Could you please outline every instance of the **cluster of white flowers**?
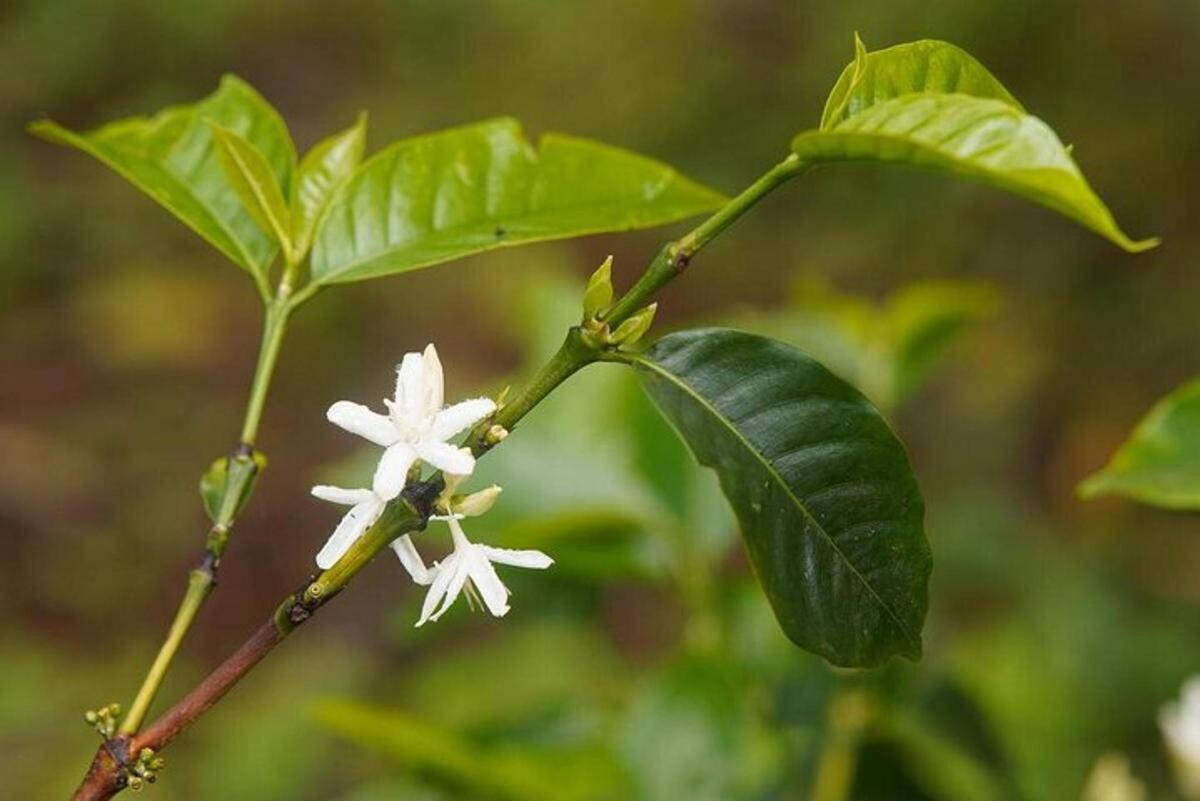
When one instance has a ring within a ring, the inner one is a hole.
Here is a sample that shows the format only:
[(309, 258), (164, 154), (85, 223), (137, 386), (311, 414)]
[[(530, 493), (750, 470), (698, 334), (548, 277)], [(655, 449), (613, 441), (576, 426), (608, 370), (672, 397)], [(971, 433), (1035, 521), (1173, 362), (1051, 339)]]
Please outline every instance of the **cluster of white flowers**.
[(321, 499), (351, 507), (315, 559), (321, 569), (330, 569), (379, 518), (387, 503), (399, 496), (415, 466), (422, 462), (442, 471), (447, 487), (438, 499), (439, 513), (432, 518), (446, 522), (451, 532), (453, 551), (428, 569), (408, 534), (400, 537), (391, 546), (415, 583), (429, 588), (417, 625), (440, 618), (462, 592), (477, 600), (495, 616), (507, 614), (509, 592), (492, 566), (492, 562), (541, 570), (553, 564), (551, 558), (539, 551), (494, 548), (468, 541), (459, 520), (482, 514), (492, 507), (501, 490), (497, 485), (461, 498), (453, 493), (474, 471), (475, 461), (470, 449), (451, 444), (449, 440), (493, 413), (497, 405), (490, 398), (477, 398), (445, 407), (443, 369), (432, 343), (422, 353), (407, 353), (398, 368), (394, 399), (384, 399), (389, 414), (379, 414), (360, 404), (342, 400), (329, 407), (327, 418), (336, 425), (384, 448), (370, 488), (350, 489), (328, 486), (314, 486), (311, 493)]

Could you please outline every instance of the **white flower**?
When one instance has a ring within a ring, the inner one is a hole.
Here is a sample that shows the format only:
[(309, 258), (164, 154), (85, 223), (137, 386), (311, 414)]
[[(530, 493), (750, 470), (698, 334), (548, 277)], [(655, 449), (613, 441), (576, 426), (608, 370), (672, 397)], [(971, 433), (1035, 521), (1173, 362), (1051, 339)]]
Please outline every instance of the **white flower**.
[(1177, 783), (1183, 797), (1189, 801), (1200, 798), (1200, 676), (1193, 676), (1184, 683), (1180, 700), (1167, 703), (1161, 709), (1159, 715), (1159, 725), (1171, 755)]
[(390, 413), (385, 415), (374, 412), (364, 405), (341, 400), (328, 408), (327, 417), (333, 424), (386, 448), (373, 477), (372, 488), (377, 496), (389, 500), (396, 497), (406, 482), (409, 469), (418, 459), (444, 472), (467, 475), (474, 470), (474, 458), (469, 449), (453, 446), (446, 441), (491, 414), (497, 406), (490, 398), (477, 398), (444, 407), (444, 382), (443, 371), (434, 346), (429, 344), (423, 354), (407, 353), (397, 371), (395, 398), (384, 400)]
[(508, 598), (509, 592), (492, 566), (492, 562), (534, 569), (544, 569), (553, 564), (553, 560), (542, 551), (502, 549), (469, 542), (459, 522), (463, 517), (481, 515), (490, 509), (500, 494), (500, 489), (497, 485), (461, 498), (452, 493), (465, 476), (446, 474), (446, 489), (439, 500), (442, 507), (449, 514), (433, 517), (447, 523), (452, 534), (453, 551), (442, 561), (427, 569), (409, 536), (402, 536), (392, 543), (392, 547), (415, 582), (429, 588), (417, 626), (438, 618), (448, 610), (460, 593), (466, 591), (469, 598), (475, 595), (494, 616), (503, 616), (509, 611)]
[(340, 522), (326, 543), (316, 556), (316, 564), (323, 570), (330, 569), (380, 516), (387, 501), (369, 489), (347, 489), (331, 486), (320, 485), (312, 488), (311, 493), (320, 499), (352, 507)]

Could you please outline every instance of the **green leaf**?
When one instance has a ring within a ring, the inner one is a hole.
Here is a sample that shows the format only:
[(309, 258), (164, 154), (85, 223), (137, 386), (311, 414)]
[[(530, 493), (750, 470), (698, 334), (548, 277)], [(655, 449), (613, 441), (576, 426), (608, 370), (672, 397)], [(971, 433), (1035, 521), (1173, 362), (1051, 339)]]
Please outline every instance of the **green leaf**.
[(500, 247), (602, 232), (650, 227), (672, 222), (716, 208), (726, 200), (719, 194), (687, 179), (664, 164), (613, 147), (558, 134), (545, 134), (536, 150), (528, 143), (515, 120), (499, 119), (397, 142), (368, 160), (337, 193), (319, 224), (312, 255), (312, 281), (323, 284), (361, 280), (415, 269)]
[(318, 143), (304, 156), (298, 168), (291, 205), (292, 239), (297, 259), (303, 257), (311, 245), (318, 220), (334, 193), (351, 175), (361, 162), (366, 143), (367, 115), (362, 113), (353, 126)]
[(273, 237), (283, 248), (287, 260), (292, 262), (289, 211), (283, 193), (265, 157), (247, 140), (235, 133), (213, 123), (212, 127), (218, 148), (218, 161), (230, 184), (241, 199), (247, 211), (265, 233)]
[(870, 107), (903, 95), (917, 93), (961, 94), (981, 98), (1000, 100), (1023, 112), (1022, 106), (980, 62), (963, 50), (949, 43), (935, 40), (921, 40), (867, 53), (860, 39), (855, 36), (856, 58), (843, 71), (827, 100), (819, 128), (824, 130)]
[(246, 213), (243, 204), (220, 167), (210, 123), (215, 123), (245, 138), (264, 155), (279, 186), (289, 186), (296, 156), (288, 130), (276, 111), (248, 85), (234, 76), (225, 76), (216, 92), (194, 105), (169, 108), (150, 118), (139, 117), (115, 122), (89, 133), (75, 133), (47, 120), (34, 123), (29, 130), (47, 140), (80, 149), (106, 164), (163, 206), (238, 265), (249, 271), (264, 291), (267, 271), (278, 247)]
[(725, 329), (703, 329), (668, 335), (632, 361), (642, 372), (648, 392), (702, 464), (713, 468), (738, 518), (755, 571), (785, 633), (799, 645), (843, 666), (876, 666), (894, 654), (919, 658), (931, 560), (923, 529), (924, 504), (903, 447), (878, 412), (859, 392), (798, 351), (766, 338)]
[(235, 470), (229, 471), (230, 458), (222, 457), (214, 461), (200, 479), (199, 487), (203, 506), (210, 519), (215, 523), (229, 524), (240, 512), (249, 498), (258, 476), (266, 467), (267, 459), (261, 452), (255, 451), (252, 457), (235, 456)]
[(628, 797), (609, 756), (586, 743), (551, 744), (545, 747), (484, 744), (446, 728), (440, 721), (422, 718), (399, 710), (382, 709), (355, 701), (332, 699), (320, 703), (314, 711), (318, 722), (328, 729), (363, 746), (386, 755), (412, 771), (433, 775), (443, 783), (489, 798), (510, 801), (584, 801)]
[(1108, 209), (1088, 184), (1067, 150), (1047, 124), (1004, 101), (959, 94), (920, 93), (903, 95), (866, 108), (824, 130), (800, 133), (792, 143), (793, 152), (804, 162), (877, 161), (930, 168), (982, 182), (1037, 202), (1078, 222), (1130, 252), (1143, 251), (1158, 244), (1156, 239), (1133, 241), (1120, 230)]
[(1107, 466), (1081, 483), (1079, 493), (1084, 499), (1106, 494), (1122, 495), (1147, 503), (1173, 509), (1200, 509), (1200, 377), (1191, 381), (1159, 401), (1137, 426), (1128, 440), (1120, 447)]

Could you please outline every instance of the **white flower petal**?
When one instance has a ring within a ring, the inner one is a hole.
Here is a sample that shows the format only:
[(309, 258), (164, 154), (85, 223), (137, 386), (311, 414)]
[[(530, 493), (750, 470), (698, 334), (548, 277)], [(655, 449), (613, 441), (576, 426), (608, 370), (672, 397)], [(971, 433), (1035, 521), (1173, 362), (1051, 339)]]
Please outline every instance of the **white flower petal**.
[(397, 497), (405, 485), (409, 470), (418, 457), (412, 447), (406, 443), (397, 443), (388, 448), (384, 453), (376, 469), (373, 479), (372, 486), (375, 494), (385, 501), (389, 501)]
[(475, 461), (470, 450), (466, 448), (459, 448), (446, 443), (438, 442), (420, 441), (413, 446), (419, 458), (428, 464), (442, 471), (459, 474), (469, 474), (474, 470)]
[(351, 506), (366, 502), (375, 497), (375, 493), (368, 489), (348, 489), (326, 485), (318, 485), (311, 488), (311, 494), (319, 499), (338, 504)]
[(434, 345), (430, 342), (423, 353), (423, 369), (426, 392), (426, 400), (425, 417), (430, 417), (440, 410), (444, 404), (444, 377), (443, 368)]
[(415, 583), (426, 587), (433, 582), (434, 573), (427, 569), (421, 557), (409, 535), (403, 535), (391, 543), (391, 547)]
[(420, 353), (406, 353), (397, 372), (397, 381), (395, 393), (395, 403), (398, 407), (403, 420), (407, 425), (414, 426), (425, 419), (425, 403), (428, 393), (425, 383), (424, 360)]
[(378, 518), (383, 508), (383, 503), (375, 498), (371, 500), (354, 506), (343, 518), (331, 536), (316, 556), (317, 566), (324, 571), (331, 568)]
[(462, 591), (466, 582), (470, 577), (470, 561), (466, 558), (468, 554), (463, 553), (456, 561), (452, 577), (446, 590), (445, 598), (441, 606), (429, 619), (436, 621), (449, 609)]
[(337, 401), (327, 411), (327, 419), (334, 424), (375, 444), (386, 447), (396, 442), (399, 436), (395, 426), (389, 417), (374, 412), (364, 405), (347, 401)]
[(458, 403), (436, 412), (432, 423), (431, 432), (432, 437), (440, 441), (446, 440), (478, 422), (494, 412), (496, 408), (495, 402), (489, 398), (477, 398)]
[(457, 560), (456, 555), (452, 554), (443, 562), (435, 567), (432, 571), (434, 575), (433, 580), (424, 600), (420, 617), (415, 626), (419, 627), (429, 620), (433, 612), (445, 595), (448, 586), (454, 575)]
[(475, 546), (492, 562), (513, 566), (532, 569), (545, 569), (553, 565), (553, 559), (543, 552), (536, 550), (516, 550), (499, 548), (483, 545)]
[(471, 568), (470, 577), (492, 616), (500, 617), (505, 615), (509, 610), (507, 600), (509, 593), (485, 554), (477, 545), (470, 554)]

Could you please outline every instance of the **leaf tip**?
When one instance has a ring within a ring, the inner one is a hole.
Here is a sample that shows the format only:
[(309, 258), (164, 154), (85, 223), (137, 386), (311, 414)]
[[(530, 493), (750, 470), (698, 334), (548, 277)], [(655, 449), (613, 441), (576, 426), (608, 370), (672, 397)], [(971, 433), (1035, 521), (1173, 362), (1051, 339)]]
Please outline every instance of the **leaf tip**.
[(1160, 237), (1151, 237), (1138, 240), (1131, 240), (1123, 236), (1123, 240), (1120, 244), (1127, 252), (1134, 253), (1141, 253), (1158, 247), (1161, 243)]
[(29, 123), (26, 127), (28, 133), (45, 141), (57, 144), (69, 144), (70, 132), (50, 119), (40, 119)]
[(1082, 500), (1089, 501), (1108, 493), (1109, 489), (1108, 484), (1108, 475), (1105, 470), (1101, 470), (1083, 479), (1078, 483), (1075, 489), (1076, 497)]

